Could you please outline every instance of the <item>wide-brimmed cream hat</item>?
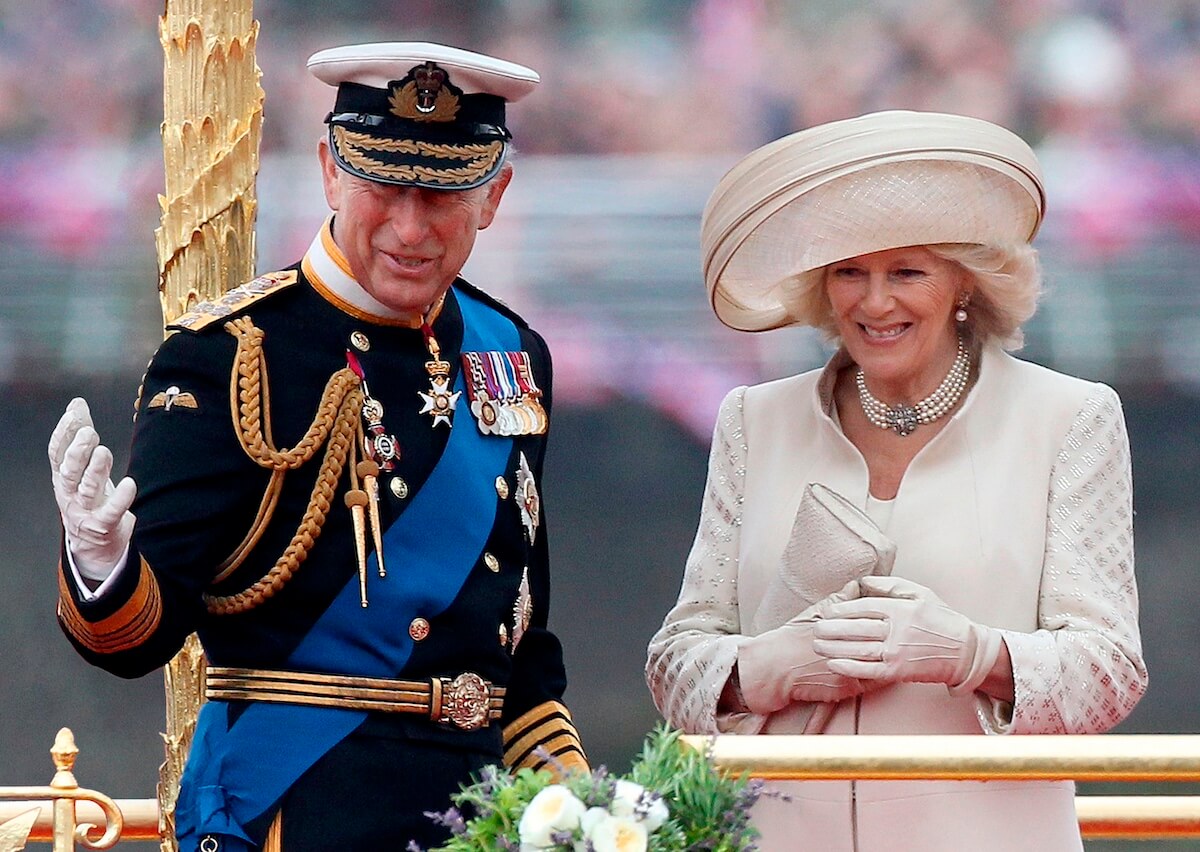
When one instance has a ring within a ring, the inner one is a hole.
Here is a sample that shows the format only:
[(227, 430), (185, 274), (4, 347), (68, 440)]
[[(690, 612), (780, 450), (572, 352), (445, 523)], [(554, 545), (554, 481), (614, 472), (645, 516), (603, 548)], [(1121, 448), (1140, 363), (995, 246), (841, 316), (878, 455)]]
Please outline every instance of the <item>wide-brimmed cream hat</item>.
[(1039, 164), (1032, 149), (1015, 134), (991, 122), (959, 115), (906, 111), (886, 111), (820, 125), (786, 136), (751, 153), (722, 177), (706, 205), (701, 226), (702, 266), (711, 303), (720, 321), (737, 330), (764, 330), (806, 321), (789, 314), (780, 296), (786, 281), (836, 261), (893, 248), (944, 243), (1017, 244), (1032, 241), (1044, 216), (1044, 191)]

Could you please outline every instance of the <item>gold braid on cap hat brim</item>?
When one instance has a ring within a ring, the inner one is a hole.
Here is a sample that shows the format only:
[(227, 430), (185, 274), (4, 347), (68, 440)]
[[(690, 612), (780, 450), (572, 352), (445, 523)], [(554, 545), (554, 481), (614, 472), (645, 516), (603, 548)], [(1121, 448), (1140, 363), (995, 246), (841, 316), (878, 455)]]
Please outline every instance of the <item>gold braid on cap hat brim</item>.
[[(339, 153), (348, 165), (366, 174), (399, 180), (413, 180), (452, 186), (475, 182), (487, 175), (495, 166), (504, 150), (504, 141), (460, 145), (438, 144), (418, 140), (396, 139), (382, 139), (367, 134), (351, 131), (341, 126), (333, 126), (333, 137)], [(407, 164), (388, 164), (369, 155), (375, 152), (398, 153), (468, 162), (464, 167), (440, 169), (427, 166)]]

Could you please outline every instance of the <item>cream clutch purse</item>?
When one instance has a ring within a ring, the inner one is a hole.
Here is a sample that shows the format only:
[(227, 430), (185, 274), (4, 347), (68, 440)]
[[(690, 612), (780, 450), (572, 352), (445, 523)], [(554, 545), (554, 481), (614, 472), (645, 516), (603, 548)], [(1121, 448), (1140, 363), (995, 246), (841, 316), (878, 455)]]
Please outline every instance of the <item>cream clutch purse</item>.
[(757, 635), (779, 626), (853, 580), (869, 575), (887, 575), (891, 573), (895, 557), (896, 546), (863, 511), (829, 488), (819, 483), (810, 483), (805, 487), (777, 575), (771, 579), (762, 601), (751, 622), (751, 634)]

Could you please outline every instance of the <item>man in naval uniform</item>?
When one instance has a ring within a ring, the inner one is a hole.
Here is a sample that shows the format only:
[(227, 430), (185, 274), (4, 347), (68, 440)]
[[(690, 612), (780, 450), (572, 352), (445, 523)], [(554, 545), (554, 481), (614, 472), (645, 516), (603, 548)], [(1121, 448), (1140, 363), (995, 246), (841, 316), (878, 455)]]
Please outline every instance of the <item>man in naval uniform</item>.
[(458, 277), (478, 231), (489, 226), (512, 175), (504, 108), (536, 87), (537, 73), (518, 65), (438, 44), (386, 43), (324, 50), (309, 59), (309, 69), (338, 92), (318, 154), (331, 215), (299, 264), (256, 279), (181, 316), (152, 360), (139, 395), (128, 478), (111, 484), (112, 455), (100, 442), (84, 400), (71, 401), (47, 448), (63, 524), (59, 621), (85, 659), (125, 678), (143, 675), (167, 662), (190, 633), (198, 632), (208, 660), (207, 695), (177, 801), (176, 829), (182, 850), (373, 850), (435, 845), (447, 835), (422, 812), (447, 808), (450, 794), (487, 763), (569, 770), (587, 765), (563, 698), (565, 679), (560, 643), (546, 628), (549, 587), (545, 517), (538, 497), (551, 396), (551, 364), (545, 341), (519, 317)]

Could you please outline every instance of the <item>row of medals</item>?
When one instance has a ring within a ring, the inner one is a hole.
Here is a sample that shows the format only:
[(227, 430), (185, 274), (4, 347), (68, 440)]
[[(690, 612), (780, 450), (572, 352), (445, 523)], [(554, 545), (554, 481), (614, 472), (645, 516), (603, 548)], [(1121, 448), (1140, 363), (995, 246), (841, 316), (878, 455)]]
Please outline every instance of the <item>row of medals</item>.
[[(362, 443), (369, 462), (360, 465), (368, 504), (380, 578), (386, 576), (378, 502), (378, 476), (380, 472), (392, 472), (399, 455), (399, 447), (394, 437), (383, 427), (383, 405), (371, 396), (362, 370), (357, 368), (363, 394), (362, 415), (366, 428)], [(481, 391), (477, 400), (471, 403), (482, 433), (506, 436), (545, 433), (549, 419), (539, 401), (528, 396), (516, 401), (491, 400), (485, 391)], [(450, 392), (448, 382), (451, 364), (440, 359), (438, 345), (431, 335), (426, 335), (432, 358), (425, 366), (431, 381), (430, 393), (418, 392), (423, 402), (421, 412), (433, 416), (433, 427), (443, 422), (451, 429), (453, 411), (461, 392)], [(519, 487), (526, 497), (520, 501), (523, 523), (532, 545), (538, 524), (538, 496), (532, 475), (522, 454), (522, 482)], [(513, 613), (514, 625), (511, 637), (511, 651), (515, 651), (528, 625), (532, 612), (532, 601), (527, 566), (523, 571)], [(358, 554), (361, 606), (368, 606), (366, 587), (366, 520), (363, 509), (352, 505)], [(388, 487), (398, 499), (408, 496), (408, 486), (401, 477), (392, 476)], [(502, 476), (495, 483), (501, 500), (508, 497), (508, 485)], [(500, 624), (499, 637), (502, 646), (510, 643), (507, 625)], [(484, 563), (494, 572), (499, 571), (499, 562), (490, 553)]]

